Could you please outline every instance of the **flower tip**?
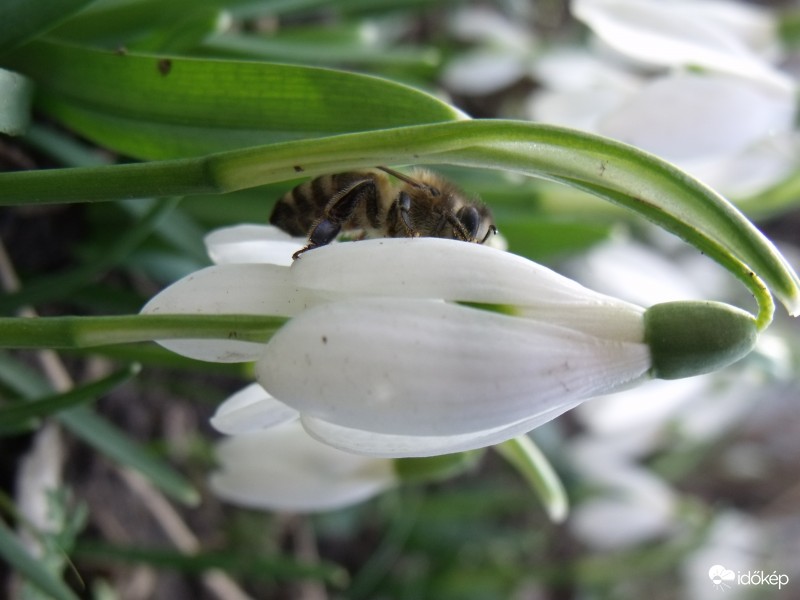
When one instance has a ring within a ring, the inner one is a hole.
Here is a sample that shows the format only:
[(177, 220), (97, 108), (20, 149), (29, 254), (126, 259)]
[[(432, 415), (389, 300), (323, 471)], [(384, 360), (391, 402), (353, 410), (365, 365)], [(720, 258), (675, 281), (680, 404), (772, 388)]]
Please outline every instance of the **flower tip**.
[(753, 316), (742, 310), (720, 302), (679, 301), (659, 304), (650, 307), (645, 314), (645, 338), (652, 352), (652, 376), (662, 379), (678, 379), (712, 372), (734, 363), (748, 354), (754, 347), (758, 334), (757, 323)]

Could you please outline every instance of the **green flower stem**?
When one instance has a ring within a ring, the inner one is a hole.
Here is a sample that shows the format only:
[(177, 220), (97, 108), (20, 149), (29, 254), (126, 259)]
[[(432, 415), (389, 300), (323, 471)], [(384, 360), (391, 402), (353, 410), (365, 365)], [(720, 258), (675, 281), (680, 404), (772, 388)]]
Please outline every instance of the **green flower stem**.
[(0, 348), (86, 348), (105, 345), (156, 340), (179, 339), (235, 339), (241, 341), (264, 343), (288, 320), (283, 317), (247, 315), (137, 315), (90, 317), (74, 317), (0, 318)]
[(5, 181), (11, 186), (3, 190), (0, 205), (16, 205), (107, 201), (138, 198), (176, 196), (222, 192), (206, 171), (208, 158), (200, 158), (101, 166), (14, 172), (1, 174), (0, 181)]
[(663, 160), (626, 145), (586, 133), (528, 122), (475, 120), (395, 128), (273, 144), (215, 154), (203, 157), (139, 164), (0, 175), (3, 194), (0, 204), (99, 200), (208, 192), (224, 193), (268, 183), (360, 167), (390, 164), (444, 163), (513, 171), (570, 185), (633, 210), (681, 237), (727, 268), (749, 288), (759, 304), (758, 325), (762, 330), (771, 322), (774, 306), (769, 289), (782, 301), (792, 315), (800, 313), (800, 279), (772, 244), (728, 201)]
[(567, 516), (569, 508), (568, 499), (564, 486), (553, 468), (543, 453), (529, 436), (523, 435), (493, 446), (494, 450), (516, 469), (541, 499), (551, 520), (557, 523), (563, 522)]

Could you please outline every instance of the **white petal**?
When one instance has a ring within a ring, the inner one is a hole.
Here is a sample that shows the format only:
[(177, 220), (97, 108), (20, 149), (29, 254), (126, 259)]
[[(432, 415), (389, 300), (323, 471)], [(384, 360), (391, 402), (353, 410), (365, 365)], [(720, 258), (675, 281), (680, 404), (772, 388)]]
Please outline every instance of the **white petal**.
[(606, 340), (554, 325), (430, 300), (388, 299), (356, 299), (322, 305), (291, 320), (272, 338), (256, 367), (257, 379), (272, 395), (305, 414), (344, 426), (383, 433), (436, 436), (469, 433), (505, 426), (601, 393), (606, 393), (643, 376), (651, 365), (647, 345)]
[(448, 65), (443, 75), (443, 82), (447, 89), (459, 94), (476, 95), (485, 95), (494, 93), (507, 87), (520, 80), (526, 73), (526, 66), (522, 57), (511, 53), (494, 50), (482, 50), (460, 55)]
[(599, 494), (581, 503), (573, 510), (570, 520), (570, 527), (582, 540), (598, 548), (617, 549), (640, 543), (666, 532), (672, 527), (676, 518), (676, 503), (675, 494), (665, 482), (644, 468), (617, 454), (613, 445), (606, 444), (604, 440), (589, 438), (574, 443), (570, 448), (570, 456), (574, 465), (592, 488), (598, 489)]
[(581, 403), (581, 401), (559, 406), (528, 419), (506, 426), (461, 435), (429, 436), (383, 434), (340, 426), (323, 420), (308, 416), (301, 417), (301, 421), (307, 432), (317, 440), (347, 452), (378, 457), (402, 458), (407, 457), (424, 457), (468, 451), (498, 444), (523, 434), (557, 417)]
[(578, 420), (596, 435), (613, 437), (626, 435), (630, 432), (652, 429), (653, 441), (657, 441), (656, 436), (663, 435), (662, 428), (676, 418), (677, 411), (686, 404), (697, 405), (697, 398), (707, 398), (709, 394), (709, 378), (701, 376), (669, 382), (662, 380), (648, 381), (639, 388), (622, 392), (609, 396), (599, 397), (581, 406), (577, 413)]
[(631, 144), (673, 161), (734, 155), (766, 136), (791, 130), (794, 111), (793, 95), (771, 93), (742, 79), (716, 75), (679, 74), (658, 79), (605, 116), (598, 124), (598, 132)]
[(533, 72), (537, 79), (545, 88), (559, 92), (574, 92), (607, 90), (618, 96), (624, 96), (638, 90), (642, 82), (641, 78), (607, 61), (583, 48), (567, 47), (549, 51), (538, 59), (533, 68)]
[(685, 13), (679, 3), (665, 3), (646, 0), (574, 0), (572, 7), (573, 14), (587, 24), (604, 41), (619, 52), (654, 65), (667, 67), (686, 66), (699, 66), (753, 79), (778, 89), (791, 90), (795, 87), (790, 77), (774, 69), (749, 48), (735, 32), (723, 26), (720, 21), (699, 18)]
[(211, 476), (210, 485), (217, 495), (230, 502), (254, 508), (299, 512), (308, 512), (333, 510), (363, 501), (395, 485), (397, 481), (391, 461), (364, 457), (339, 451), (316, 441), (306, 434), (297, 421), (266, 430), (232, 437), (222, 441), (217, 447), (217, 458), (222, 468)]
[(305, 245), (306, 239), (293, 237), (274, 226), (245, 224), (218, 229), (208, 234), (204, 240), (209, 256), (215, 264), (248, 263), (265, 263), (289, 266), (292, 262), (292, 254)]
[(573, 509), (569, 520), (570, 528), (578, 539), (594, 548), (606, 550), (619, 550), (641, 544), (668, 533), (675, 525), (678, 519), (674, 502), (670, 490), (664, 486), (659, 497), (659, 502), (655, 502), (653, 494), (640, 498), (635, 491), (620, 489), (609, 490), (609, 497), (592, 498), (583, 502)]
[[(297, 290), (291, 283), (289, 268), (272, 265), (239, 264), (233, 265), (212, 266), (189, 275), (168, 287), (150, 300), (142, 310), (142, 314), (244, 314), (289, 316), (303, 310), (318, 300), (314, 295)], [(255, 360), (264, 349), (263, 344), (230, 340), (196, 340), (189, 338), (185, 340), (164, 340), (158, 342), (164, 347), (179, 354), (200, 360), (223, 362), (238, 362)]]
[(269, 428), (288, 421), (297, 419), (299, 415), (295, 410), (278, 401), (271, 396), (258, 384), (254, 383), (234, 394), (224, 401), (217, 409), (214, 415), (210, 420), (211, 425), (219, 432), (230, 435), (241, 434), (256, 430)]
[[(460, 301), (517, 305), (529, 316), (541, 314), (541, 319), (554, 323), (585, 324), (589, 333), (605, 331), (611, 322), (616, 331), (626, 330), (624, 337), (615, 338), (636, 341), (642, 340), (641, 317), (643, 309), (620, 300), (591, 291), (543, 266), (516, 255), (481, 245), (436, 238), (370, 240), (324, 247), (307, 253), (293, 265), (292, 271), (298, 285), (318, 291), (348, 293), (354, 295), (417, 298), (440, 298)], [(577, 313), (587, 312), (587, 318), (583, 319)]]
[(499, 12), (483, 7), (465, 7), (456, 12), (449, 21), (448, 25), (454, 36), (466, 41), (487, 43), (522, 53), (529, 52), (534, 42), (529, 29), (522, 23), (512, 21)]
[[(688, 277), (686, 261), (677, 262), (672, 258), (641, 243), (626, 240), (609, 242), (595, 246), (590, 252), (571, 262), (568, 269), (575, 278), (585, 284), (642, 306), (678, 300), (699, 300), (713, 296), (713, 286), (720, 283), (714, 271), (702, 274), (703, 279)], [(699, 285), (705, 280), (713, 281), (711, 290)]]
[(677, 165), (726, 196), (736, 199), (756, 196), (768, 188), (783, 181), (798, 169), (800, 153), (800, 135), (795, 131), (765, 137), (757, 143), (738, 155), (697, 164), (685, 162)]
[(53, 510), (53, 495), (63, 488), (62, 472), (65, 455), (62, 437), (59, 426), (54, 422), (48, 422), (34, 434), (32, 445), (20, 461), (15, 483), (15, 498), (18, 515), (26, 525), (20, 527), (20, 538), (27, 549), (37, 558), (43, 558), (49, 554), (41, 534), (57, 535), (63, 528), (63, 516)]
[(531, 120), (556, 125), (589, 131), (596, 132), (603, 117), (620, 106), (627, 97), (614, 90), (604, 89), (589, 89), (566, 92), (559, 92), (541, 91), (531, 96), (527, 106), (528, 115)]

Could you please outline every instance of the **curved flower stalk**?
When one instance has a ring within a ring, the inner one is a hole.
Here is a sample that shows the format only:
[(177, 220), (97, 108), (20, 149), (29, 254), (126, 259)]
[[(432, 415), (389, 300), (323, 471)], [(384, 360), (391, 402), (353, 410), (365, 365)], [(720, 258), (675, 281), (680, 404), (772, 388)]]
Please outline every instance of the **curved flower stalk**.
[(165, 341), (163, 345), (186, 356), (217, 361), (256, 361), (256, 379), (267, 393), (256, 399), (234, 398), (217, 419), (233, 432), (249, 429), (255, 421), (270, 424), (299, 416), (307, 432), (325, 443), (351, 452), (386, 457), (432, 456), (494, 445), (520, 435), (556, 417), (590, 397), (630, 387), (653, 376), (672, 378), (713, 370), (746, 354), (755, 339), (755, 319), (741, 311), (713, 303), (667, 304), (648, 310), (593, 291), (521, 257), (483, 246), (439, 239), (384, 239), (332, 245), (309, 252), (290, 267), (257, 262), (273, 255), (276, 236), (287, 253), (297, 246), (270, 228), (249, 227), (215, 234), (209, 240), (211, 256), (223, 263), (193, 274), (171, 286), (148, 303), (143, 313), (267, 314), (293, 317), (265, 344), (227, 340)]

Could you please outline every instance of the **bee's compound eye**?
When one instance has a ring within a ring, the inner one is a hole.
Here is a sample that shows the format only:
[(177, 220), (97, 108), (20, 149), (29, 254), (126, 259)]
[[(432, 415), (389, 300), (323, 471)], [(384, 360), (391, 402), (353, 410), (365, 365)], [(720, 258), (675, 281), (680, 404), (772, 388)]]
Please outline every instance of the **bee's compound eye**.
[(468, 233), (470, 241), (476, 239), (481, 220), (478, 210), (472, 206), (464, 206), (458, 211), (456, 216), (463, 226), (466, 232)]

